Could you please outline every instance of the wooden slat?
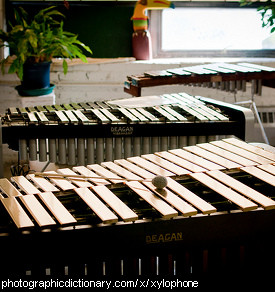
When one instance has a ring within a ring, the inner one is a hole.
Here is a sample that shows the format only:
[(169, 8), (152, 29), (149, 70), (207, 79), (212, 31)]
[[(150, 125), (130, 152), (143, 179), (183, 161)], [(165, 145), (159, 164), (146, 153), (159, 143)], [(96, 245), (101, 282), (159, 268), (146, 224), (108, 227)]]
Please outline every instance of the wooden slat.
[(36, 112), (37, 116), (39, 117), (40, 121), (46, 123), (50, 121), (48, 119), (43, 112)]
[(275, 166), (270, 164), (266, 164), (268, 165), (258, 165), (258, 169), (259, 168), (273, 175), (275, 175)]
[[(70, 177), (67, 179), (76, 185), (80, 188), (85, 187), (91, 187), (92, 185), (91, 183), (82, 178), (70, 178)], [(69, 175), (78, 175), (75, 172), (68, 168), (64, 168), (62, 169), (58, 169), (57, 172), (62, 174)]]
[(199, 210), (204, 214), (208, 214), (213, 213), (217, 211), (217, 209), (207, 202), (199, 197), (199, 196), (195, 194), (188, 189), (171, 178), (167, 178), (168, 182), (168, 183), (167, 187), (172, 190)]
[(39, 197), (44, 203), (54, 216), (61, 225), (70, 224), (72, 224), (77, 222), (76, 220), (55, 196), (52, 192), (45, 192), (38, 194)]
[(268, 164), (273, 162), (273, 161), (260, 156), (256, 154), (239, 147), (233, 145), (223, 141), (214, 141), (209, 143), (234, 153), (238, 155), (246, 158), (250, 160), (254, 161), (259, 164)]
[(63, 112), (67, 115), (67, 116), (70, 121), (73, 122), (78, 122), (78, 120), (76, 116), (74, 114), (72, 110), (67, 110)]
[(223, 63), (219, 63), (219, 67), (229, 69), (235, 70), (235, 71), (244, 73), (251, 72), (259, 72), (262, 71), (254, 68), (253, 69), (251, 68), (240, 66), (235, 64)]
[(168, 112), (175, 117), (180, 121), (187, 121), (188, 119), (169, 106), (167, 105), (166, 107), (165, 105), (161, 107), (163, 108)]
[(107, 117), (113, 122), (119, 122), (120, 120), (115, 116), (107, 109), (103, 109), (105, 108), (99, 110), (107, 116), (105, 117)]
[[(64, 191), (71, 190), (77, 187), (75, 186), (66, 179), (64, 178), (58, 178), (50, 177), (50, 181), (51, 181), (59, 187)], [(48, 171), (44, 173), (48, 174), (57, 174), (57, 172), (53, 171)]]
[(70, 104), (72, 105), (71, 106), (76, 110), (82, 110), (82, 108), (80, 104), (79, 103), (74, 102)]
[(157, 77), (170, 77), (173, 75), (165, 70), (161, 70), (159, 71), (152, 71), (144, 72), (145, 77), (146, 76)]
[(188, 94), (184, 92), (182, 92), (180, 93), (172, 94), (172, 96), (182, 100), (186, 103), (188, 103), (190, 105), (194, 104), (199, 105), (201, 105), (206, 104), (204, 102), (200, 100), (196, 97), (192, 95)]
[(109, 119), (98, 109), (91, 109), (91, 110), (98, 119), (103, 122), (109, 122)]
[(28, 174), (27, 177), (28, 178), (31, 180), (40, 188), (45, 192), (56, 192), (60, 190), (57, 188), (46, 179), (42, 177), (36, 176), (33, 174)]
[(187, 75), (191, 75), (191, 72), (184, 71), (183, 68), (175, 68), (173, 69), (167, 69), (167, 72), (169, 72), (176, 75), (182, 76)]
[(56, 114), (60, 121), (63, 123), (69, 122), (69, 120), (65, 115), (63, 112), (64, 111), (59, 110), (61, 111), (55, 111)]
[(192, 109), (201, 114), (211, 121), (215, 121), (219, 120), (218, 118), (210, 113), (208, 112), (210, 111), (205, 111), (205, 109), (200, 106), (195, 105), (197, 106), (192, 106)]
[(207, 173), (207, 174), (223, 183), (247, 197), (248, 197), (259, 204), (267, 210), (275, 208), (275, 201), (269, 198), (257, 191), (246, 185), (242, 183), (230, 176), (220, 171), (211, 171)]
[(215, 72), (205, 69), (204, 68), (202, 65), (197, 65), (193, 66), (183, 67), (184, 70), (192, 73), (200, 75), (205, 74), (209, 75), (210, 74), (215, 74)]
[(150, 121), (157, 122), (159, 121), (159, 119), (149, 112), (142, 108), (137, 108), (137, 112), (138, 111), (150, 120)]
[(195, 117), (201, 121), (208, 121), (208, 118), (204, 116), (198, 112), (193, 109), (192, 106), (184, 105), (183, 105), (179, 104), (181, 105), (177, 105), (185, 111), (189, 113), (191, 115)]
[(27, 109), (24, 107), (19, 109), (22, 115), (23, 114), (28, 113)]
[(156, 152), (155, 155), (157, 155), (166, 159), (188, 170), (192, 172), (203, 172), (208, 170), (206, 169), (201, 167), (187, 160), (183, 159), (178, 156), (166, 151), (161, 151), (163, 152)]
[(55, 110), (52, 106), (48, 105), (45, 105), (45, 107), (48, 112), (55, 113), (56, 112), (56, 108)]
[(258, 206), (249, 200), (240, 195), (236, 192), (204, 173), (194, 173), (189, 175), (208, 187), (224, 197), (237, 205), (244, 211), (249, 211), (258, 208)]
[(130, 122), (137, 122), (140, 120), (125, 108), (118, 108), (119, 111), (126, 117), (130, 120), (132, 121)]
[(173, 163), (154, 154), (148, 154), (144, 155), (141, 155), (141, 157), (146, 159), (152, 162), (153, 163), (158, 165), (176, 174), (177, 175), (184, 175), (190, 173), (189, 171)]
[(149, 121), (147, 117), (141, 114), (140, 112), (133, 108), (128, 108), (129, 113), (130, 112), (135, 116), (142, 122), (147, 122)]
[(155, 209), (160, 212), (163, 218), (167, 219), (172, 218), (178, 215), (178, 212), (152, 192), (152, 191), (147, 188), (142, 184), (140, 182), (132, 181), (130, 182), (126, 182), (126, 186), (127, 185), (137, 194), (141, 197), (147, 202)]
[(27, 112), (28, 117), (31, 123), (32, 122), (38, 122), (37, 118), (36, 117), (34, 112)]
[(211, 114), (216, 117), (220, 120), (227, 121), (229, 120), (229, 118), (223, 115), (217, 111), (214, 110), (209, 107), (208, 107), (204, 105), (199, 105), (199, 107), (203, 109), (205, 111)]
[(255, 69), (263, 71), (274, 72), (275, 70), (275, 68), (261, 65), (249, 63), (243, 62), (236, 64), (238, 65), (248, 67), (254, 69)]
[(13, 115), (14, 113), (15, 115), (18, 114), (20, 113), (18, 112), (16, 107), (10, 107), (9, 109), (8, 107), (8, 112)]
[(1, 191), (7, 195), (9, 197), (13, 197), (20, 196), (22, 195), (8, 179), (4, 178), (3, 178), (1, 179), (0, 180), (0, 187)]
[(121, 177), (123, 177), (127, 179), (139, 180), (142, 179), (142, 178), (122, 167), (112, 162), (103, 162), (100, 164), (107, 168), (109, 168), (109, 169), (117, 174)]
[(161, 167), (156, 165), (157, 164), (152, 163), (145, 159), (137, 156), (133, 157), (127, 158), (127, 160), (138, 165), (139, 166), (145, 169), (158, 175), (167, 176), (174, 176), (175, 174)]
[(74, 109), (73, 108), (70, 104), (62, 104), (61, 106), (66, 110), (70, 111)]
[(241, 140), (234, 138), (226, 138), (228, 139), (223, 139), (223, 141), (234, 145), (238, 147), (243, 148), (248, 151), (252, 152), (256, 154), (264, 157), (271, 160), (275, 161), (275, 153), (265, 150), (261, 148), (247, 143)]
[(154, 111), (155, 110), (164, 117), (170, 121), (177, 121), (178, 119), (172, 115), (163, 108), (159, 106), (153, 106)]
[(11, 197), (7, 198), (1, 198), (1, 201), (8, 212), (13, 221), (16, 225), (18, 228), (22, 228), (33, 227), (34, 225), (33, 223), (27, 214), (22, 207), (18, 202), (16, 198), (17, 197)]
[(156, 187), (150, 182), (145, 182), (147, 181), (143, 182), (142, 183), (158, 195), (160, 196), (160, 198), (166, 201), (170, 204), (176, 209), (181, 212), (184, 216), (189, 216), (196, 215), (198, 211), (189, 204), (184, 201), (183, 200), (168, 189), (166, 188), (160, 189), (162, 190), (156, 189)]
[(15, 177), (11, 177), (11, 181), (15, 182), (20, 188), (21, 189), (27, 194), (33, 195), (34, 194), (39, 194), (40, 192), (34, 185), (23, 176), (13, 176)]
[(211, 170), (220, 170), (224, 169), (224, 167), (198, 156), (187, 151), (183, 149), (175, 149), (171, 150), (167, 150), (171, 153), (189, 161), (206, 169)]
[(232, 73), (235, 73), (235, 70), (223, 68), (218, 66), (220, 65), (219, 64), (213, 63), (212, 64), (208, 64), (204, 65), (205, 70), (206, 69), (208, 69), (221, 73), (226, 73), (224, 74), (230, 73), (228, 74)]
[(124, 168), (128, 169), (130, 171), (135, 173), (144, 178), (149, 179), (155, 177), (155, 174), (152, 173), (148, 171), (125, 159), (118, 159), (120, 160), (115, 160), (114, 162), (119, 165), (123, 167)]
[(118, 217), (110, 210), (108, 208), (96, 195), (87, 188), (76, 188), (75, 191), (83, 200), (94, 212), (102, 221), (102, 222), (107, 224), (111, 223), (115, 223), (118, 221)]
[(235, 162), (244, 166), (250, 166), (257, 165), (257, 163), (251, 160), (245, 158), (236, 154), (221, 148), (209, 143), (200, 143), (202, 144), (197, 144), (197, 146), (202, 148), (206, 150), (216, 154), (230, 160)]
[(134, 212), (122, 201), (113, 193), (105, 186), (93, 186), (92, 188), (101, 198), (103, 200), (121, 217), (124, 221), (134, 221), (138, 219), (138, 215)]
[(100, 177), (100, 176), (86, 167), (84, 166), (77, 166), (72, 168), (74, 171), (86, 176), (94, 177), (96, 178), (89, 178), (88, 180), (97, 185), (107, 185), (111, 183), (106, 180), (101, 178)]
[(62, 105), (56, 104), (52, 106), (58, 111), (64, 111), (64, 107), (60, 106)]
[(73, 111), (76, 116), (84, 123), (89, 122), (89, 119), (83, 114), (81, 110), (75, 110)]
[(100, 176), (109, 180), (113, 183), (115, 184), (124, 182), (124, 181), (119, 179), (121, 178), (114, 173), (108, 170), (102, 166), (97, 164), (93, 164), (91, 165), (87, 165), (88, 169), (90, 169), (97, 173)]
[(207, 159), (211, 160), (211, 161), (228, 169), (239, 168), (243, 166), (239, 164), (220, 156), (206, 150), (197, 146), (187, 146), (189, 147), (184, 147), (184, 149), (204, 158)]
[(275, 186), (275, 176), (257, 167), (250, 166), (252, 167), (245, 167), (240, 169), (250, 174), (267, 183), (273, 186)]
[(51, 225), (55, 225), (56, 224), (55, 222), (49, 214), (44, 208), (34, 195), (25, 195), (19, 197), (25, 206), (33, 217), (40, 227), (45, 226)]

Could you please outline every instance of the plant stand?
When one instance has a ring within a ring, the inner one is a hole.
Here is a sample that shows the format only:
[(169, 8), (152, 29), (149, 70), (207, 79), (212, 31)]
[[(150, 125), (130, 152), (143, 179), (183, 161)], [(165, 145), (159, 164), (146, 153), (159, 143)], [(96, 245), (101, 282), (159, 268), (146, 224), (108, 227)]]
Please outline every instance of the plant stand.
[(18, 107), (29, 107), (45, 105), (51, 105), (55, 104), (55, 95), (54, 90), (52, 93), (47, 95), (33, 96), (20, 96), (18, 97), (19, 103)]

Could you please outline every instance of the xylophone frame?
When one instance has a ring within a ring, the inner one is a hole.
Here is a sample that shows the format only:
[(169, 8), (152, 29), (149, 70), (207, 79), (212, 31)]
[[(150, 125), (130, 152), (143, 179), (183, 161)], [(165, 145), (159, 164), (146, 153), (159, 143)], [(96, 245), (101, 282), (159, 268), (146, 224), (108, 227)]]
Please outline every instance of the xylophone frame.
[[(274, 83), (275, 75), (274, 69), (270, 67), (266, 67), (266, 70), (258, 71), (257, 70), (265, 67), (253, 64), (247, 64), (249, 68), (247, 72), (241, 71), (233, 73), (223, 73), (224, 67), (221, 68), (221, 72), (217, 71), (215, 75), (210, 70), (208, 75), (205, 73), (203, 65), (195, 66), (172, 69), (173, 70), (186, 69), (193, 73), (189, 75), (174, 75), (167, 73), (167, 77), (163, 71), (156, 71), (156, 73), (156, 75), (149, 76), (145, 74), (128, 76), (128, 80), (124, 84), (124, 92), (125, 92), (134, 96), (141, 96), (141, 92), (142, 88), (146, 87), (150, 87), (168, 85), (183, 84), (181, 85), (197, 84), (221, 82), (240, 81), (255, 80), (259, 80), (261, 83), (261, 85), (274, 88), (275, 87)], [(198, 74), (200, 70), (204, 70), (202, 74)], [(224, 66), (228, 65), (230, 69), (230, 64), (225, 63)], [(254, 65), (255, 72), (251, 71)], [(245, 63), (241, 63), (241, 66), (245, 66)], [(192, 72), (193, 67), (195, 71), (193, 71), (197, 73)], [(160, 72), (159, 77), (157, 73)], [(213, 64), (208, 64), (211, 66)], [(202, 67), (198, 69), (199, 66)]]
[[(164, 194), (150, 188), (146, 190), (153, 199), (150, 203), (144, 196), (139, 196), (150, 204), (150, 216), (145, 206), (145, 213), (140, 212), (137, 201), (131, 202), (125, 198), (124, 206), (141, 215), (126, 221), (120, 212), (123, 208), (121, 203), (109, 201), (102, 197), (103, 193), (109, 192), (123, 200), (123, 189), (127, 190), (126, 197), (135, 194), (127, 191), (128, 181), (125, 185), (113, 183), (110, 177), (101, 182), (75, 180), (76, 173), (81, 174), (80, 167), (59, 170), (58, 174), (72, 174), (71, 180), (67, 178), (58, 183), (54, 178), (47, 181), (51, 188), (56, 188), (56, 198), (63, 202), (68, 214), (80, 206), (80, 217), (75, 213), (75, 220), (63, 224), (59, 222), (39, 224), (32, 208), (28, 209), (36, 224), (20, 226), (11, 222), (12, 214), (4, 203), (14, 200), (23, 203), (22, 207), (30, 208), (22, 201), (35, 196), (40, 198), (50, 193), (49, 186), (32, 179), (35, 175), (11, 177), (12, 184), (6, 179), (1, 179), (0, 230), (0, 242), (6, 255), (0, 266), (1, 277), (12, 279), (52, 279), (131, 280), (144, 279), (161, 281), (165, 279), (194, 280), (198, 281), (199, 287), (223, 285), (243, 286), (247, 289), (249, 283), (255, 285), (254, 280), (260, 283), (261, 289), (272, 282), (274, 270), (272, 263), (275, 259), (273, 243), (275, 239), (274, 225), (275, 213), (274, 189), (275, 163), (274, 149), (269, 146), (269, 151), (233, 138), (171, 150), (170, 153), (178, 153), (178, 164), (183, 150), (184, 156), (189, 161), (188, 149), (199, 157), (193, 156), (192, 162), (194, 166), (186, 176), (184, 174), (174, 177), (179, 185), (182, 180), (181, 196), (200, 211), (190, 214), (186, 209), (168, 217), (171, 206), (167, 205), (163, 213), (155, 202), (168, 200), (169, 189), (177, 193), (173, 176), (167, 174), (168, 185)], [(83, 207), (77, 204), (73, 192), (80, 196), (80, 190), (92, 191), (106, 203), (105, 207), (115, 211), (121, 220), (105, 222), (96, 211), (98, 207), (89, 205), (88, 216), (97, 215), (101, 220), (83, 220)], [(174, 171), (176, 167), (162, 161), (162, 169), (150, 166), (144, 162), (150, 155), (128, 158), (128, 163), (136, 161), (136, 168), (130, 173), (123, 169), (117, 167), (112, 176), (118, 175), (122, 179), (137, 174), (144, 178), (167, 170)], [(99, 168), (111, 169), (112, 162), (105, 162), (100, 165), (86, 166), (99, 174)], [(210, 189), (226, 198), (225, 207), (217, 206), (223, 201), (220, 197), (212, 202)], [(210, 180), (216, 178), (210, 187), (198, 178), (206, 177)], [(138, 186), (135, 195), (144, 187), (149, 185), (144, 179)], [(170, 200), (170, 204), (178, 210), (179, 202)], [(134, 158), (144, 159), (142, 166)], [(209, 203), (208, 211), (201, 205), (204, 200), (203, 206)], [(199, 165), (205, 166), (204, 170), (197, 170)], [(203, 153), (202, 149), (209, 149), (209, 153)], [(109, 190), (104, 184), (109, 180)], [(184, 191), (184, 184), (190, 192)], [(56, 212), (52, 212), (53, 216), (57, 219)]]
[[(64, 276), (64, 268), (68, 268), (67, 275), (71, 277), (87, 276), (97, 279), (103, 277), (118, 279), (119, 278), (156, 277), (163, 278), (167, 277), (190, 278), (200, 279), (203, 275), (210, 276), (227, 276), (247, 275), (264, 273), (268, 275), (272, 270), (271, 264), (275, 259), (273, 250), (275, 210), (248, 212), (244, 215), (240, 213), (199, 216), (191, 218), (178, 218), (174, 220), (160, 220), (131, 223), (121, 225), (92, 228), (90, 226), (64, 227), (57, 230), (50, 230), (27, 232), (11, 232), (5, 236), (1, 236), (1, 242), (5, 249), (5, 253), (9, 255), (7, 261), (2, 261), (1, 268), (1, 275), (24, 276), (25, 271), (31, 270), (31, 276), (45, 276), (45, 270), (50, 268), (52, 277), (59, 277)], [(172, 240), (173, 234), (180, 234), (176, 237)], [(121, 260), (123, 260), (123, 270), (121, 266)]]
[[(213, 122), (203, 121), (158, 122), (138, 123), (134, 122), (96, 123), (60, 123), (52, 124), (44, 123), (14, 124), (4, 123), (1, 128), (2, 132), (2, 142), (8, 144), (11, 149), (19, 152), (19, 156), (22, 161), (28, 158), (27, 147), (27, 143), (29, 148), (29, 156), (30, 160), (37, 160), (37, 154), (39, 154), (39, 161), (45, 161), (58, 162), (59, 164), (80, 165), (89, 164), (94, 162), (101, 163), (104, 159), (109, 160), (117, 159), (123, 157), (129, 157), (129, 150), (125, 148), (126, 139), (131, 146), (132, 156), (151, 152), (143, 146), (138, 148), (139, 143), (143, 145), (143, 138), (149, 143), (147, 148), (153, 147), (153, 139), (155, 144), (160, 149), (167, 147), (179, 147), (177, 146), (169, 146), (175, 141), (184, 146), (194, 144), (193, 140), (208, 141), (214, 137), (223, 136), (229, 136), (233, 135), (241, 139), (248, 141), (253, 141), (254, 130), (254, 117), (251, 110), (237, 105), (232, 105), (221, 101), (217, 101), (210, 98), (198, 97), (198, 100), (203, 101), (207, 106), (218, 108), (228, 117), (228, 121), (218, 120)], [(64, 143), (60, 146), (61, 152), (58, 148), (58, 159), (51, 160), (47, 158), (50, 154), (50, 140), (56, 142), (63, 141)], [(72, 142), (73, 146), (69, 145), (66, 150), (65, 140)], [(119, 145), (115, 148), (122, 150), (117, 154), (112, 145)], [(126, 129), (126, 131), (117, 132), (112, 129)], [(161, 146), (157, 140), (162, 141), (162, 138), (166, 139)], [(104, 156), (103, 152), (104, 142), (107, 149)], [(37, 149), (37, 139), (39, 146), (39, 152)], [(40, 152), (40, 140), (42, 149)], [(176, 138), (170, 140), (169, 137)]]

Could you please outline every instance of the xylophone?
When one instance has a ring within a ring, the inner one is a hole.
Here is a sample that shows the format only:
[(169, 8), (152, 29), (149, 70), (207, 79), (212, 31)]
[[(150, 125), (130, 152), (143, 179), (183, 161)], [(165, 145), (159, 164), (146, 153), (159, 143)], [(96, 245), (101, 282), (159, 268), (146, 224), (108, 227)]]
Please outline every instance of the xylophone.
[[(267, 271), (274, 257), (274, 240), (275, 198), (274, 194), (275, 178), (275, 154), (235, 138), (220, 140), (149, 154), (84, 166), (77, 166), (42, 173), (31, 173), (26, 176), (18, 176), (0, 179), (1, 200), (0, 225), (0, 241), (7, 255), (1, 262), (1, 273), (13, 275), (35, 274), (40, 275), (85, 275), (93, 277), (108, 276), (183, 276), (198, 275), (202, 273), (231, 275), (235, 272), (241, 275), (248, 271)], [(162, 189), (156, 189), (151, 181), (157, 174), (167, 177), (168, 185)]]
[(22, 108), (8, 108), (6, 115), (2, 117), (2, 129), (3, 143), (8, 143), (10, 148), (19, 151), (20, 159), (33, 161), (38, 159), (42, 161), (48, 161), (60, 164), (82, 165), (123, 158), (195, 144), (199, 141), (204, 142), (215, 140), (218, 135), (234, 135), (242, 139), (249, 140), (249, 135), (253, 134), (254, 118), (251, 110), (238, 106), (225, 103), (202, 97), (196, 97), (183, 93), (177, 94), (167, 94), (160, 96), (149, 96), (100, 102), (92, 102)]
[(271, 80), (275, 78), (275, 68), (249, 63), (239, 63), (235, 64), (223, 63), (210, 63), (212, 64), (207, 64), (191, 66), (179, 68), (175, 68), (157, 71), (149, 71), (139, 75), (134, 75), (128, 76), (124, 84), (124, 91), (134, 96), (140, 96), (142, 87), (147, 87), (163, 85), (182, 84), (189, 84), (195, 86), (213, 87), (221, 90), (234, 92), (239, 91), (246, 91), (246, 82), (251, 81), (252, 83), (251, 90), (253, 94), (261, 95), (263, 85), (271, 87), (275, 87), (275, 83)]

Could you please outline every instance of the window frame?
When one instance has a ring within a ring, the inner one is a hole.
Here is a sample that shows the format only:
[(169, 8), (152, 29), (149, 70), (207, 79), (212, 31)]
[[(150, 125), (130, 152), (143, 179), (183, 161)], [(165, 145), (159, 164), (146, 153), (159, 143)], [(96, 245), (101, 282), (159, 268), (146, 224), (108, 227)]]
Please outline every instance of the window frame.
[[(162, 42), (162, 37), (161, 33), (162, 27), (162, 10), (153, 10), (149, 12), (149, 29), (151, 36), (152, 40), (152, 44), (153, 58), (178, 58), (197, 57), (214, 58), (212, 57), (235, 58), (241, 57), (248, 58), (275, 58), (275, 49), (243, 50), (162, 50), (161, 46)], [(219, 2), (215, 1), (211, 2), (206, 1), (204, 2), (193, 2), (177, 1), (175, 3), (175, 7), (189, 7), (193, 8), (197, 7), (202, 8), (240, 8), (239, 2)], [(262, 3), (254, 3), (252, 4), (245, 7), (247, 8), (256, 8), (262, 5)]]

